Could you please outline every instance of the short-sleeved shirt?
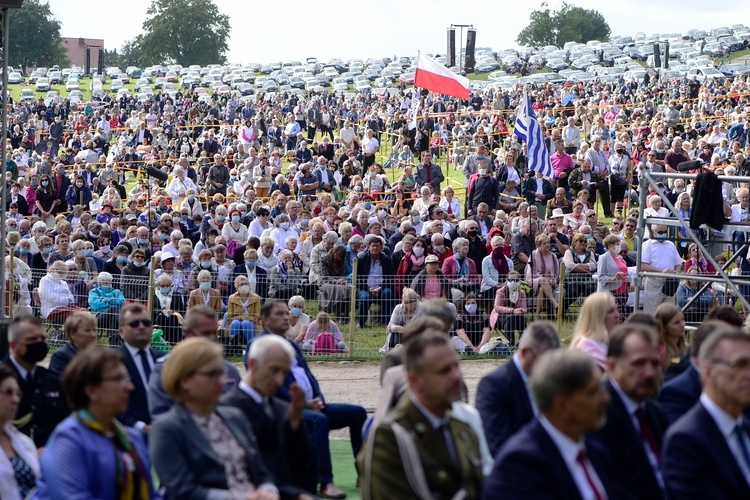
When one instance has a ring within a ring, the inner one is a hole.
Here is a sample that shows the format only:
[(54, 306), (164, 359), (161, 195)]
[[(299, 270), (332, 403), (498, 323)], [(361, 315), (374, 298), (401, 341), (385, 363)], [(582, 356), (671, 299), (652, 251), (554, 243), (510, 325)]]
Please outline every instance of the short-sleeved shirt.
[(484, 328), (489, 328), (489, 320), (484, 315), (480, 314), (471, 315), (463, 314), (458, 317), (455, 326), (455, 330), (463, 329), (473, 345), (476, 346), (481, 342)]
[(682, 266), (682, 260), (674, 245), (671, 241), (666, 241), (654, 239), (650, 239), (644, 243), (643, 256), (642, 255), (643, 262), (659, 269), (673, 269), (678, 266)]

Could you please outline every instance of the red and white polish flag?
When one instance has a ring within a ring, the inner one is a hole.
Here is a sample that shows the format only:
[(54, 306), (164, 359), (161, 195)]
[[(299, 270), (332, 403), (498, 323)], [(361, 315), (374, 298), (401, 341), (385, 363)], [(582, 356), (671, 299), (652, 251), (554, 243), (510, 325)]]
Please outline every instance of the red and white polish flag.
[(454, 73), (445, 66), (425, 55), (418, 53), (414, 84), (415, 87), (424, 88), (431, 91), (463, 99), (468, 99), (470, 95), (470, 82), (468, 78)]

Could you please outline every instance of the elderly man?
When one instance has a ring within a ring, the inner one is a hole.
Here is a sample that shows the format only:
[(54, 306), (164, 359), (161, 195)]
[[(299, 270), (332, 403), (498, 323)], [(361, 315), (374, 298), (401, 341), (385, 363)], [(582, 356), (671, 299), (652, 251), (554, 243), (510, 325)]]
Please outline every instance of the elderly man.
[(662, 471), (667, 494), (671, 498), (714, 498), (737, 499), (750, 498), (750, 442), (746, 422), (741, 413), (750, 406), (750, 336), (738, 329), (729, 329), (716, 332), (703, 342), (699, 356), (699, 360), (703, 391), (697, 404), (668, 429), (664, 442)]
[[(609, 177), (609, 162), (607, 157), (601, 148), (601, 144), (604, 139), (597, 135), (591, 137), (591, 147), (586, 154), (584, 162), (588, 160), (590, 166), (591, 172), (597, 176), (596, 180), (591, 179), (595, 184), (592, 186), (584, 186), (589, 190), (592, 195), (598, 190), (600, 194), (604, 212), (606, 217), (612, 217), (610, 206), (610, 197), (608, 175)], [(596, 196), (591, 196), (589, 202), (594, 203)], [(572, 180), (570, 178), (571, 187), (573, 187)]]
[(475, 216), (479, 203), (486, 203), (489, 207), (496, 208), (497, 206), (499, 194), (499, 185), (497, 179), (491, 175), (488, 159), (483, 158), (477, 162), (477, 173), (470, 178), (467, 193), (465, 207), (466, 216)]
[[(23, 395), (16, 411), (16, 419), (14, 423), (21, 432), (29, 436), (38, 448), (43, 448), (55, 427), (69, 414), (59, 379), (42, 366), (38, 365), (47, 356), (48, 348), (42, 320), (34, 317), (21, 315), (13, 318), (8, 327), (9, 354), (1, 362), (13, 371)], [(4, 393), (2, 397), (9, 399)]]
[(477, 145), (477, 146), (474, 154), (467, 156), (463, 166), (463, 172), (465, 179), (464, 186), (468, 187), (471, 176), (478, 173), (479, 167), (479, 162), (485, 160), (489, 160), (487, 145), (481, 144)]
[(540, 415), (538, 419), (524, 427), (508, 440), (497, 455), (493, 470), (485, 483), (482, 498), (486, 500), (497, 498), (498, 491), (506, 499), (548, 498), (578, 498), (593, 499), (614, 498), (615, 492), (612, 466), (606, 451), (585, 435), (601, 426), (605, 419), (609, 395), (601, 384), (601, 373), (591, 357), (579, 351), (554, 350), (544, 354), (536, 364), (530, 378), (531, 390)]
[(554, 199), (553, 198), (547, 202), (547, 213), (552, 214), (555, 209), (559, 209), (563, 211), (564, 214), (572, 213), (572, 206), (571, 202), (567, 199), (566, 194), (566, 189), (562, 187), (558, 187), (555, 191)]
[(171, 198), (173, 206), (179, 207), (185, 198), (188, 189), (198, 190), (192, 180), (187, 177), (184, 168), (179, 166), (174, 169), (174, 177), (167, 189), (167, 193)]
[[(447, 498), (459, 497), (478, 498), (483, 480), (478, 438), (469, 425), (453, 417), (450, 411), (454, 403), (461, 398), (462, 379), (458, 357), (444, 332), (423, 332), (410, 341), (406, 349), (406, 365), (410, 392), (378, 427), (371, 432), (367, 445), (359, 459), (364, 476), (362, 487), (362, 496), (373, 500), (397, 498), (420, 498), (424, 497)], [(415, 453), (408, 454), (406, 441), (416, 448)]]
[(511, 257), (514, 263), (514, 268), (518, 273), (523, 273), (531, 255), (531, 252), (536, 248), (535, 239), (538, 231), (538, 227), (536, 223), (530, 223), (529, 219), (523, 218), (519, 224), (520, 229), (518, 233), (513, 236), (511, 240)]
[[(668, 228), (663, 225), (653, 225), (652, 232), (654, 237), (646, 241), (643, 246), (642, 269), (647, 272), (662, 273), (672, 273), (679, 272), (684, 265), (673, 242), (667, 240), (668, 234)], [(666, 300), (674, 302), (674, 294), (676, 287), (668, 291), (673, 293), (669, 295), (664, 293), (665, 278), (647, 277), (644, 284), (644, 311), (650, 314), (654, 314), (659, 305)]]
[(303, 421), (303, 412), (305, 405), (305, 392), (296, 382), (290, 385), (290, 403), (274, 396), (289, 375), (296, 352), (287, 340), (277, 335), (264, 335), (251, 343), (247, 359), (247, 376), (221, 398), (220, 404), (236, 407), (243, 411), (253, 428), (265, 465), (274, 476), (282, 498), (293, 498), (301, 500), (313, 500), (316, 484), (315, 454)]

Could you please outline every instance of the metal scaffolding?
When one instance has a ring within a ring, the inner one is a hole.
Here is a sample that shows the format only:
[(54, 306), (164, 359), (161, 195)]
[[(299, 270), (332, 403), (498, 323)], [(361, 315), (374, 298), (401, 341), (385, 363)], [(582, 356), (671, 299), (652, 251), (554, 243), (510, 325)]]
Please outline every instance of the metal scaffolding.
[[(683, 179), (687, 181), (696, 179), (699, 174), (672, 173), (643, 171), (639, 181), (639, 216), (637, 224), (636, 243), (636, 251), (637, 255), (635, 285), (636, 289), (635, 300), (635, 310), (639, 309), (640, 305), (639, 291), (642, 284), (643, 278), (673, 278), (704, 282), (703, 286), (682, 308), (684, 313), (713, 283), (724, 283), (728, 290), (733, 291), (746, 309), (750, 311), (750, 304), (740, 291), (736, 285), (750, 285), (750, 276), (728, 276), (725, 271), (750, 247), (750, 242), (744, 242), (739, 250), (735, 250), (724, 266), (719, 266), (712, 255), (707, 251), (703, 252), (706, 259), (717, 271), (717, 275), (693, 275), (677, 273), (643, 272), (642, 267), (642, 250), (646, 224), (656, 224), (682, 228), (690, 240), (705, 249), (704, 240), (700, 239), (690, 227), (689, 221), (680, 216), (678, 211), (663, 191), (658, 185), (658, 179)], [(665, 207), (670, 210), (672, 217), (668, 218), (657, 218), (653, 217), (645, 218), (646, 196), (648, 192), (648, 185), (654, 186), (656, 193), (660, 196)], [(750, 223), (731, 223), (727, 220), (723, 227), (722, 231), (733, 231), (750, 232)], [(717, 176), (720, 181), (741, 182), (750, 182), (750, 177), (738, 176)], [(707, 226), (701, 226), (707, 229), (712, 229)], [(709, 236), (708, 242), (712, 241)], [(721, 242), (726, 244), (725, 239)]]

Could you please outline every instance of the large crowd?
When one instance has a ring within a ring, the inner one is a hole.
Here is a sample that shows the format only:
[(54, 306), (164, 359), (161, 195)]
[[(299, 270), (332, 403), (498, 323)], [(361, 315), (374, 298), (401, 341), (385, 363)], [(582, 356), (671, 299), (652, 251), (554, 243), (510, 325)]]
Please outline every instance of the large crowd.
[[(423, 93), (296, 96), (280, 93), (242, 101), (232, 94), (199, 101), (197, 94), (157, 94), (145, 101), (108, 96), (78, 106), (63, 99), (12, 103), (7, 141), (6, 272), (6, 314), (13, 314), (7, 372), (0, 372), (5, 426), (0, 442), (10, 462), (0, 464), (2, 498), (22, 498), (36, 486), (39, 498), (88, 497), (154, 498), (158, 488), (177, 498), (343, 498), (333, 479), (327, 430), (348, 427), (365, 497), (451, 497), (460, 489), (473, 498), (498, 494), (555, 497), (607, 498), (635, 488), (634, 474), (654, 475), (650, 497), (692, 497), (680, 488), (686, 477), (666, 467), (684, 459), (639, 423), (627, 428), (644, 434), (646, 462), (637, 471), (626, 457), (610, 478), (607, 456), (623, 452), (606, 438), (623, 430), (598, 431), (604, 452), (577, 461), (572, 449), (596, 428), (612, 392), (631, 410), (656, 395), (661, 375), (677, 365), (688, 374), (701, 362), (705, 396), (735, 418), (709, 390), (709, 382), (746, 374), (748, 358), (717, 359), (724, 344), (748, 342), (730, 335), (711, 344), (712, 358), (687, 351), (684, 321), (699, 323), (718, 310), (733, 321), (741, 299), (728, 286), (667, 278), (666, 274), (715, 275), (709, 256), (722, 267), (746, 239), (742, 231), (703, 230), (700, 246), (666, 219), (693, 216), (699, 191), (694, 180), (675, 179), (639, 188), (642, 172), (675, 172), (679, 164), (695, 159), (716, 175), (750, 176), (750, 81), (738, 76), (729, 80), (685, 80), (548, 85), (473, 93), (467, 102)], [(366, 412), (356, 405), (327, 403), (304, 357), (349, 350), (341, 325), (354, 321), (359, 328), (382, 326), (383, 394), (374, 422), (363, 430)], [(511, 352), (529, 415), (517, 416), (519, 400), (506, 391), (486, 404), (508, 403), (516, 413), (499, 416), (476, 400), (479, 412), (468, 406), (455, 352)], [(518, 469), (545, 456), (551, 442), (540, 443), (539, 456), (523, 456), (522, 425), (535, 420), (535, 436), (547, 432), (572, 473), (554, 493), (541, 494), (543, 468)], [(526, 146), (511, 131), (524, 90), (543, 128), (554, 176), (529, 170)], [(745, 181), (722, 181), (716, 205), (732, 223), (750, 222), (750, 192)], [(559, 346), (559, 334), (538, 319), (579, 311), (571, 347), (587, 355), (540, 355)], [(629, 392), (634, 345), (648, 351), (654, 371)], [(249, 373), (243, 380), (207, 338), (244, 353)], [(46, 329), (59, 345), (48, 370), (38, 365), (47, 354)], [(750, 465), (740, 461), (735, 492), (747, 492)], [(636, 255), (640, 251), (643, 272), (661, 273), (635, 288)], [(640, 193), (647, 201), (644, 238), (637, 235)], [(614, 380), (604, 393), (587, 383), (604, 373)], [(435, 431), (436, 439), (416, 439), (419, 454), (403, 452), (410, 439)], [(750, 259), (741, 254), (732, 273), (750, 274)], [(648, 324), (645, 329), (616, 327), (630, 316)], [(412, 99), (419, 99), (417, 125), (409, 122)], [(117, 453), (99, 457), (96, 452), (109, 445)], [(425, 463), (423, 472), (412, 469), (417, 456)], [(663, 197), (675, 204), (675, 212), (663, 208)], [(530, 372), (539, 357), (542, 376)], [(750, 299), (750, 286), (740, 286), (740, 294)], [(33, 447), (44, 448), (40, 464)], [(89, 349), (107, 343), (113, 350)]]

